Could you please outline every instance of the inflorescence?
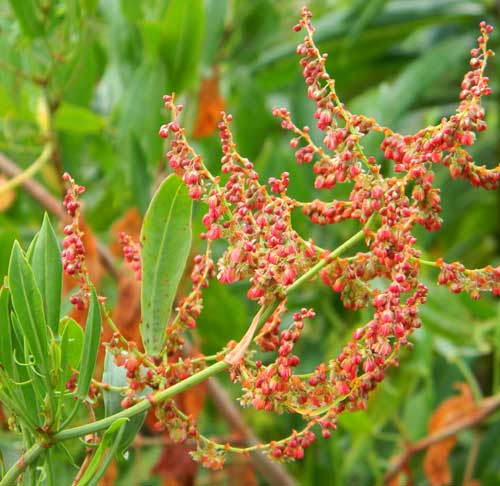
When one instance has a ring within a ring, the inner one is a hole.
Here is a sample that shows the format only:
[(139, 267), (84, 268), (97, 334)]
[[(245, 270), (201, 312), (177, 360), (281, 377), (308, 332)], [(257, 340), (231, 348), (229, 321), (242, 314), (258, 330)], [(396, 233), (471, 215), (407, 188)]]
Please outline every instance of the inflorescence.
[[(327, 54), (321, 54), (313, 40), (314, 28), (307, 8), (293, 30), (305, 32), (304, 40), (297, 49), (309, 98), (315, 102), (317, 126), (323, 135), (320, 143), (313, 141), (309, 127), (297, 127), (286, 107), (272, 109), (284, 129), (294, 135), (290, 142), (298, 164), (312, 164), (317, 189), (333, 189), (337, 184), (350, 183), (352, 188), (346, 200), (299, 202), (288, 196), (290, 176), (286, 171), (262, 184), (253, 163), (238, 152), (231, 130), (232, 117), (224, 112), (218, 127), (222, 149), (221, 176), (211, 175), (197, 152), (189, 144), (179, 119), (182, 109), (173, 94), (164, 96), (165, 107), (172, 113), (172, 121), (160, 128), (159, 136), (169, 139), (168, 163), (187, 186), (190, 197), (208, 208), (202, 219), (205, 230), (200, 236), (206, 243), (206, 251), (194, 258), (191, 292), (179, 302), (176, 316), (167, 327), (167, 339), (164, 356), (148, 358), (131, 349), (123, 349), (118, 338), (107, 346), (115, 353), (115, 363), (126, 368), (130, 386), (122, 405), (127, 408), (141, 398), (137, 392), (167, 388), (206, 366), (204, 357), (180, 359), (184, 330), (195, 326), (203, 307), (203, 291), (215, 277), (223, 284), (249, 281), (248, 297), (268, 314), (253, 340), (254, 345), (244, 349), (240, 360), (231, 363), (230, 378), (242, 385), (241, 403), (261, 410), (302, 414), (306, 426), (284, 439), (243, 449), (213, 442), (200, 434), (193, 420), (182, 413), (172, 400), (155, 406), (158, 430), (166, 429), (177, 439), (195, 438), (199, 445), (193, 456), (208, 467), (221, 468), (226, 451), (243, 452), (259, 449), (280, 460), (300, 458), (315, 438), (314, 426), (319, 426), (324, 438), (329, 437), (343, 411), (365, 409), (370, 392), (383, 380), (389, 367), (397, 365), (400, 348), (410, 345), (409, 337), (421, 324), (418, 307), (425, 302), (428, 290), (419, 279), (422, 261), (414, 231), (417, 224), (432, 232), (441, 226), (440, 189), (434, 185), (434, 168), (438, 163), (448, 168), (452, 178), (463, 178), (485, 189), (497, 189), (500, 169), (475, 165), (467, 149), (486, 126), (481, 98), (492, 93), (483, 71), (492, 52), (486, 46), (492, 27), (481, 22), (477, 48), (471, 49), (471, 69), (463, 79), (457, 113), (412, 135), (400, 135), (365, 116), (350, 113), (338, 98), (334, 82), (325, 69)], [(372, 318), (356, 330), (339, 355), (304, 376), (295, 372), (301, 358), (294, 351), (303, 329), (314, 316), (314, 309), (299, 309), (287, 323), (287, 294), (318, 274), (326, 285), (339, 295), (346, 309), (372, 308)], [(312, 240), (305, 240), (292, 228), (291, 213), (298, 208), (317, 225), (330, 225), (348, 220), (358, 220), (361, 229), (355, 242), (364, 241), (367, 250), (346, 256), (340, 253), (350, 250), (349, 243), (334, 251), (318, 248)], [(486, 290), (500, 296), (500, 266), (468, 271), (461, 263), (431, 262), (441, 270), (437, 282), (456, 292), (468, 291), (474, 299)], [(63, 256), (65, 272), (78, 274), (84, 258), (77, 224), (66, 227)], [(385, 175), (380, 161), (363, 153), (362, 138), (372, 132), (381, 132), (383, 159), (392, 163), (391, 175)], [(127, 259), (139, 274), (138, 247), (123, 235), (122, 242)], [(77, 217), (79, 187), (73, 183), (64, 202), (71, 216)], [(216, 261), (212, 260), (211, 244), (218, 239), (225, 242), (225, 253)], [(275, 360), (267, 363), (252, 359), (256, 349), (275, 353)], [(233, 342), (215, 358), (221, 360), (238, 345)], [(385, 281), (385, 286), (372, 284), (374, 279)]]

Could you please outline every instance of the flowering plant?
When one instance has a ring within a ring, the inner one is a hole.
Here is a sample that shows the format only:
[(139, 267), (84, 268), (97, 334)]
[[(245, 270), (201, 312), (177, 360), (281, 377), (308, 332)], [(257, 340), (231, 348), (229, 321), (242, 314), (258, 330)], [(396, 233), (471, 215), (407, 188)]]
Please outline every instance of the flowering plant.
[[(421, 266), (437, 267), (439, 284), (448, 286), (452, 292), (468, 292), (474, 300), (487, 291), (500, 296), (500, 268), (466, 269), (461, 263), (423, 260), (417, 245), (416, 226), (433, 232), (441, 227), (440, 189), (434, 184), (434, 166), (445, 165), (453, 179), (463, 178), (487, 190), (497, 189), (500, 166), (490, 169), (475, 164), (467, 149), (486, 126), (481, 99), (491, 93), (484, 71), (492, 51), (486, 46), (492, 27), (481, 22), (477, 48), (471, 50), (471, 68), (462, 81), (459, 105), (455, 114), (412, 135), (403, 136), (365, 116), (350, 113), (338, 98), (334, 81), (325, 70), (326, 56), (316, 48), (310, 12), (305, 7), (296, 30), (306, 34), (297, 49), (309, 98), (316, 104), (315, 118), (323, 140), (315, 141), (309, 127), (298, 127), (287, 108), (272, 109), (284, 129), (293, 133), (290, 144), (299, 165), (313, 164), (315, 189), (332, 189), (341, 184), (349, 185), (349, 198), (301, 202), (287, 195), (291, 177), (286, 171), (263, 184), (252, 162), (239, 153), (231, 131), (232, 116), (224, 113), (218, 126), (222, 148), (221, 175), (213, 175), (187, 140), (180, 116), (182, 111), (173, 94), (164, 96), (165, 105), (173, 118), (158, 131), (169, 143), (167, 158), (173, 173), (160, 184), (145, 217), (139, 242), (124, 233), (120, 237), (124, 255), (141, 281), (142, 346), (123, 337), (106, 308), (106, 298), (97, 295), (87, 270), (78, 196), (85, 190), (66, 174), (67, 192), (63, 203), (72, 222), (65, 227), (61, 264), (56, 237), (47, 217), (26, 253), (16, 243), (11, 256), (8, 278), (0, 293), (0, 310), (3, 321), (0, 352), (0, 398), (10, 416), (11, 428), (24, 434), (27, 451), (3, 476), (0, 485), (13, 485), (24, 470), (42, 460), (50, 468), (50, 450), (70, 439), (84, 437), (88, 452), (75, 481), (76, 485), (96, 484), (115, 455), (123, 454), (142, 425), (147, 411), (154, 411), (154, 430), (168, 431), (171, 440), (197, 442), (192, 457), (211, 469), (222, 468), (227, 454), (259, 450), (276, 460), (301, 459), (319, 430), (328, 439), (341, 413), (365, 408), (371, 391), (383, 380), (389, 367), (398, 365), (400, 349), (411, 346), (410, 335), (421, 326), (419, 308), (426, 300), (428, 290), (419, 277)], [(305, 426), (282, 439), (243, 447), (217, 442), (202, 434), (193, 417), (183, 411), (174, 398), (187, 389), (224, 371), (242, 387), (241, 404), (270, 412), (300, 414)], [(318, 276), (351, 309), (369, 308), (373, 317), (355, 331), (339, 355), (305, 373), (295, 372), (301, 360), (295, 349), (304, 327), (314, 325), (314, 308), (288, 309), (288, 296)], [(247, 296), (258, 308), (245, 334), (213, 356), (189, 353), (184, 331), (194, 328), (203, 308), (203, 291), (214, 278), (225, 285), (243, 281), (249, 284)], [(300, 236), (291, 224), (292, 212), (300, 209), (314, 224), (328, 226), (354, 219), (360, 229), (338, 247), (326, 249)], [(190, 293), (176, 298), (190, 251), (192, 201), (207, 209), (202, 219), (204, 250), (193, 258)], [(62, 271), (76, 279), (80, 288), (70, 301), (79, 309), (89, 309), (84, 333), (70, 317), (59, 320)], [(103, 381), (94, 379), (103, 316), (114, 332), (106, 347)], [(383, 161), (365, 153), (361, 141), (373, 131), (382, 134)], [(88, 409), (90, 422), (70, 427), (81, 407)], [(103, 397), (106, 417), (95, 421), (94, 410)], [(223, 241), (223, 253), (216, 259), (214, 246)]]

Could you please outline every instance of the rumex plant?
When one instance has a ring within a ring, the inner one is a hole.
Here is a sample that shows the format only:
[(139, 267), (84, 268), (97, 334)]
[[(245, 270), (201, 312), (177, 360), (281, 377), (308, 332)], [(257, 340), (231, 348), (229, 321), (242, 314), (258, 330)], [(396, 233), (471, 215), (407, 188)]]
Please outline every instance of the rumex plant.
[[(144, 421), (145, 413), (152, 409), (156, 431), (166, 430), (173, 441), (195, 440), (197, 448), (192, 457), (209, 468), (221, 469), (228, 453), (247, 453), (257, 449), (276, 460), (301, 459), (318, 432), (328, 439), (342, 413), (366, 408), (371, 393), (383, 379), (391, 366), (398, 366), (400, 349), (411, 346), (409, 337), (421, 324), (419, 308), (426, 300), (428, 290), (420, 278), (421, 265), (436, 267), (437, 281), (454, 292), (468, 292), (474, 300), (487, 291), (500, 296), (500, 268), (467, 269), (461, 263), (423, 260), (417, 245), (416, 226), (433, 232), (441, 227), (440, 189), (435, 185), (434, 168), (439, 165), (447, 167), (452, 178), (466, 178), (471, 184), (491, 191), (499, 186), (500, 166), (490, 169), (475, 164), (467, 149), (486, 126), (481, 99), (491, 93), (484, 71), (491, 53), (486, 44), (492, 27), (481, 22), (477, 48), (471, 49), (471, 68), (462, 81), (459, 106), (453, 115), (412, 135), (399, 135), (371, 118), (349, 112), (337, 95), (334, 81), (325, 70), (327, 56), (316, 48), (310, 12), (305, 8), (295, 30), (306, 34), (297, 49), (309, 98), (316, 106), (314, 114), (321, 139), (315, 140), (311, 129), (295, 124), (287, 108), (273, 108), (273, 114), (291, 134), (290, 144), (299, 165), (313, 165), (315, 189), (334, 189), (341, 184), (349, 185), (349, 198), (301, 202), (287, 195), (293, 180), (287, 172), (262, 182), (253, 163), (238, 152), (231, 129), (232, 116), (223, 112), (218, 126), (222, 150), (220, 174), (213, 174), (188, 141), (174, 93), (163, 98), (172, 120), (160, 128), (159, 135), (168, 141), (167, 161), (173, 172), (159, 185), (145, 216), (139, 242), (125, 234), (119, 235), (125, 258), (141, 281), (142, 345), (126, 340), (110, 317), (105, 297), (97, 295), (87, 271), (79, 197), (85, 191), (66, 173), (67, 193), (63, 203), (72, 222), (65, 227), (61, 253), (48, 217), (26, 253), (16, 244), (12, 251), (8, 277), (1, 291), (0, 397), (12, 429), (22, 433), (27, 451), (3, 476), (1, 485), (12, 485), (27, 468), (33, 481), (51, 480), (51, 449), (64, 447), (64, 441), (84, 436), (87, 454), (74, 482), (78, 485), (97, 484), (114, 456), (122, 457)], [(242, 388), (240, 404), (269, 412), (300, 414), (304, 421), (303, 428), (272, 442), (243, 447), (213, 441), (200, 431), (194, 419), (182, 411), (173, 398), (198, 383), (225, 370)], [(289, 307), (288, 296), (318, 277), (338, 295), (347, 309), (369, 309), (373, 316), (355, 331), (340, 353), (306, 373), (296, 372), (300, 359), (295, 348), (305, 326), (314, 326), (315, 309)], [(195, 327), (203, 309), (203, 291), (216, 278), (221, 284), (248, 283), (247, 295), (257, 309), (244, 337), (237, 336), (215, 355), (189, 354), (185, 332)], [(315, 224), (329, 227), (352, 219), (360, 229), (337, 248), (319, 248), (312, 239), (304, 239), (292, 226), (292, 212), (301, 211)], [(191, 290), (184, 296), (177, 295), (191, 248), (191, 216), (193, 200), (203, 211), (202, 252), (195, 256), (191, 267)], [(74, 320), (60, 317), (62, 272), (76, 279), (79, 288), (69, 301), (80, 310), (89, 309), (84, 332)], [(104, 344), (106, 355), (102, 380), (93, 379), (103, 319), (113, 330), (112, 338)], [(365, 154), (361, 139), (375, 131), (383, 137), (380, 158)], [(84, 408), (90, 419), (82, 425), (71, 426)], [(96, 420), (95, 413), (100, 398), (104, 399), (105, 417)]]

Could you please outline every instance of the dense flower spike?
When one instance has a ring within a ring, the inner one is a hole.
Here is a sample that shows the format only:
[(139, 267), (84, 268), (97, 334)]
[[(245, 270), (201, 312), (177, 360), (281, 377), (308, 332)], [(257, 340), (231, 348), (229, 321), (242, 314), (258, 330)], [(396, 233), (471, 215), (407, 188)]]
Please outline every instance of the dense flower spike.
[(79, 310), (83, 309), (88, 305), (90, 289), (85, 257), (85, 248), (82, 239), (84, 234), (80, 227), (80, 207), (79, 196), (85, 191), (85, 187), (77, 185), (72, 177), (67, 172), (63, 176), (63, 180), (69, 184), (63, 203), (66, 210), (72, 221), (64, 227), (64, 231), (65, 237), (62, 243), (63, 249), (61, 254), (64, 272), (77, 280), (80, 289), (70, 298), (70, 302)]
[(123, 253), (125, 260), (130, 266), (134, 272), (137, 280), (141, 280), (142, 276), (141, 267), (140, 244), (134, 241), (131, 236), (121, 231), (118, 236), (118, 241), (122, 248)]
[[(297, 127), (286, 107), (272, 109), (284, 129), (294, 133), (290, 143), (298, 164), (312, 164), (316, 189), (332, 189), (340, 184), (349, 183), (349, 198), (299, 202), (288, 196), (288, 188), (293, 182), (288, 171), (268, 179), (268, 185), (262, 184), (253, 163), (239, 153), (231, 131), (232, 116), (222, 112), (218, 127), (222, 150), (221, 176), (213, 176), (188, 141), (179, 119), (183, 106), (175, 104), (174, 94), (164, 96), (165, 107), (172, 113), (172, 121), (160, 128), (159, 135), (170, 140), (167, 155), (170, 167), (185, 182), (191, 198), (207, 206), (202, 218), (205, 253), (193, 257), (191, 293), (178, 301), (175, 315), (167, 327), (167, 341), (162, 356), (152, 360), (132, 348), (124, 350), (117, 340), (109, 344), (117, 365), (125, 367), (130, 386), (122, 406), (131, 407), (146, 388), (163, 390), (204, 368), (206, 358), (180, 359), (178, 352), (184, 343), (183, 332), (195, 326), (203, 308), (203, 290), (214, 277), (225, 285), (244, 280), (249, 285), (247, 295), (261, 307), (240, 343), (231, 342), (216, 358), (230, 365), (230, 378), (243, 386), (242, 404), (270, 412), (301, 414), (306, 422), (304, 428), (279, 441), (242, 448), (216, 443), (201, 435), (190, 417), (184, 415), (172, 400), (161, 405), (154, 403), (158, 430), (167, 430), (174, 440), (194, 439), (199, 445), (192, 457), (214, 470), (223, 466), (226, 451), (243, 452), (260, 449), (276, 460), (300, 459), (316, 436), (313, 429), (319, 427), (323, 437), (328, 438), (342, 412), (365, 409), (369, 395), (384, 378), (389, 367), (397, 365), (400, 348), (410, 345), (409, 336), (420, 326), (419, 307), (426, 301), (427, 289), (418, 279), (422, 263), (440, 268), (438, 282), (456, 292), (467, 291), (475, 299), (485, 290), (500, 296), (500, 267), (467, 270), (462, 264), (422, 261), (414, 231), (417, 224), (434, 231), (441, 226), (440, 189), (434, 186), (433, 165), (441, 164), (449, 168), (452, 178), (461, 177), (488, 190), (498, 186), (500, 167), (490, 169), (474, 164), (466, 148), (474, 142), (476, 134), (486, 129), (481, 98), (491, 93), (484, 70), (492, 53), (486, 46), (491, 27), (482, 22), (478, 48), (472, 50), (471, 71), (465, 75), (457, 112), (434, 127), (428, 127), (412, 135), (402, 136), (366, 117), (350, 113), (338, 98), (334, 82), (325, 70), (326, 55), (320, 53), (314, 42), (310, 11), (303, 9), (301, 21), (293, 30), (305, 32), (304, 41), (297, 48), (308, 94), (316, 106), (314, 117), (323, 139), (315, 143), (309, 127)], [(373, 317), (356, 329), (338, 356), (320, 364), (310, 373), (299, 374), (295, 371), (300, 362), (296, 346), (304, 329), (315, 316), (313, 308), (287, 313), (287, 294), (319, 274), (324, 284), (340, 295), (344, 307), (351, 309), (371, 308)], [(317, 225), (330, 225), (352, 219), (362, 226), (358, 233), (336, 249), (324, 250), (301, 238), (291, 225), (291, 214), (298, 207)], [(362, 138), (374, 130), (385, 136), (380, 147), (384, 159), (394, 162), (392, 175), (386, 175), (375, 156), (364, 154)], [(136, 266), (138, 248), (125, 236), (121, 237), (126, 259)], [(81, 189), (72, 185), (65, 204), (75, 217), (78, 209), (76, 197)], [(364, 240), (367, 250), (347, 256), (343, 253)], [(275, 355), (264, 362), (253, 358), (257, 349)], [(212, 244), (222, 242), (220, 258), (212, 260)], [(79, 239), (68, 229), (73, 256)]]

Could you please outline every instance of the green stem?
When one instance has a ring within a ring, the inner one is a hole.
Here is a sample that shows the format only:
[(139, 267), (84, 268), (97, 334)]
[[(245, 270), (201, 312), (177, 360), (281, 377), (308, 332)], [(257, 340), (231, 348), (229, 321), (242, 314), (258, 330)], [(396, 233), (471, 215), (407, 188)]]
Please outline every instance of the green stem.
[(450, 361), (454, 363), (460, 371), (470, 388), (475, 402), (480, 403), (483, 397), (479, 383), (467, 364), (462, 357), (458, 356), (453, 356)]
[(436, 262), (427, 260), (420, 258), (419, 257), (418, 262), (422, 265), (434, 267), (439, 267)]
[(47, 449), (42, 445), (36, 442), (32, 447), (25, 452), (21, 457), (7, 472), (0, 482), (0, 486), (14, 486), (16, 482), (18, 477), (22, 474), (25, 469), (32, 464), (38, 459), (40, 455), (44, 453)]
[[(331, 262), (331, 259), (337, 257), (352, 247), (359, 242), (362, 241), (365, 236), (365, 232), (363, 228), (330, 253), (326, 259), (320, 260), (317, 264), (312, 267), (292, 284), (286, 288), (286, 295), (299, 287), (305, 282), (309, 280)], [(366, 228), (369, 228), (373, 218), (373, 215), (366, 224)]]
[(48, 456), (45, 465), (46, 463), (47, 482), (47, 486), (54, 486), (56, 485), (56, 481), (55, 472), (53, 466), (53, 449), (49, 449), (48, 448), (47, 453)]
[(497, 322), (499, 323), (496, 327), (494, 342), (495, 344), (494, 348), (493, 361), (494, 364), (493, 369), (493, 392), (496, 393), (500, 391), (500, 301), (497, 308)]
[(62, 431), (56, 434), (52, 438), (52, 442), (58, 442), (97, 432), (107, 428), (118, 419), (123, 418), (130, 418), (146, 411), (154, 405), (158, 404), (186, 390), (210, 377), (215, 375), (227, 369), (229, 365), (221, 361), (214, 364), (164, 390), (155, 393), (137, 403), (131, 407), (92, 423), (87, 424)]
[(53, 142), (47, 142), (40, 156), (34, 161), (32, 165), (28, 167), (25, 171), (10, 179), (6, 182), (0, 186), (0, 196), (24, 183), (25, 181), (29, 179), (44, 165), (49, 161), (52, 155), (54, 148)]
[[(36, 444), (28, 450), (22, 459), (12, 466), (1, 481), (0, 486), (12, 486), (21, 473), (41, 455), (45, 447), (67, 440), (98, 432), (107, 428), (118, 419), (132, 417), (148, 410), (153, 406), (173, 397), (199, 383), (229, 368), (229, 364), (220, 360), (201, 371), (181, 381), (165, 390), (159, 391), (148, 396), (131, 407), (97, 421), (58, 432), (50, 438), (50, 442), (44, 445)], [(285, 289), (285, 296), (295, 290), (313, 277), (330, 262), (331, 258), (336, 257), (362, 240), (366, 234), (363, 228), (329, 254), (329, 258), (320, 261), (291, 285)], [(259, 322), (259, 327), (265, 323), (284, 299), (276, 299), (263, 309)], [(368, 229), (373, 219), (373, 215), (364, 227)]]
[(69, 414), (59, 427), (59, 430), (62, 430), (72, 421), (76, 414), (80, 406), (81, 402), (77, 401), (74, 405), (70, 413)]

